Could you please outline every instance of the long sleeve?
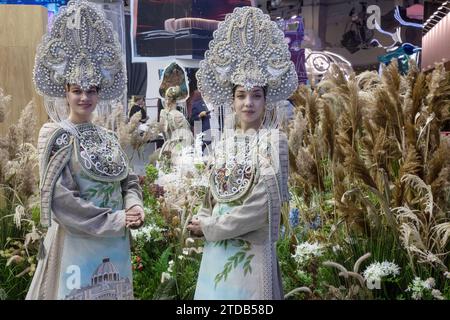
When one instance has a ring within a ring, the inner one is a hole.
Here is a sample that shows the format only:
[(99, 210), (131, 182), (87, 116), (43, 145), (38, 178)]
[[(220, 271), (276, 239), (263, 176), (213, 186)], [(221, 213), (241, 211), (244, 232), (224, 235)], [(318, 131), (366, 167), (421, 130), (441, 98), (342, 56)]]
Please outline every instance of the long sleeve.
[(142, 189), (140, 185), (138, 176), (133, 173), (129, 173), (126, 179), (121, 182), (122, 191), (124, 200), (124, 208), (127, 210), (132, 207), (137, 205), (143, 208)]
[(227, 214), (215, 216), (205, 216), (204, 213), (199, 217), (201, 227), (206, 240), (211, 241), (219, 241), (227, 239), (242, 237), (248, 233), (262, 228), (268, 224), (268, 198), (265, 185), (263, 179), (259, 179), (251, 191), (251, 192), (241, 205), (235, 207)]
[(64, 229), (71, 233), (79, 235), (87, 235), (101, 237), (120, 237), (125, 235), (125, 210), (119, 210), (113, 213), (112, 209), (98, 207), (80, 197), (79, 189), (70, 171), (69, 166), (66, 166), (56, 182), (54, 189), (53, 198), (51, 202), (51, 206), (54, 218)]
[[(204, 120), (200, 117), (200, 113), (204, 111), (208, 111), (208, 110), (206, 106), (202, 100), (198, 100), (193, 103), (192, 114), (190, 119), (190, 123), (192, 127), (193, 126), (195, 121), (200, 121)], [(206, 116), (209, 117), (209, 116), (210, 115)]]

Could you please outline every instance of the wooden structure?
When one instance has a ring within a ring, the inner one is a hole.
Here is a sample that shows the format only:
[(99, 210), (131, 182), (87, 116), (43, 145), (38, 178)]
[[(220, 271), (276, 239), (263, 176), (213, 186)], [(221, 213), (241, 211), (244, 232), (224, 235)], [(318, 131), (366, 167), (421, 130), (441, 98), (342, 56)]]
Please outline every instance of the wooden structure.
[(0, 19), (1, 23), (0, 34), (0, 87), (2, 87), (6, 95), (11, 95), (12, 99), (7, 110), (6, 118), (4, 122), (0, 124), (0, 135), (4, 137), (10, 124), (17, 123), (21, 112), (26, 105), (33, 99), (36, 109), (36, 113), (29, 116), (37, 119), (38, 130), (43, 123), (47, 122), (48, 117), (43, 104), (43, 99), (35, 91), (32, 79), (32, 73), (34, 65), (36, 49), (47, 29), (48, 10), (45, 7), (36, 5), (0, 5)]

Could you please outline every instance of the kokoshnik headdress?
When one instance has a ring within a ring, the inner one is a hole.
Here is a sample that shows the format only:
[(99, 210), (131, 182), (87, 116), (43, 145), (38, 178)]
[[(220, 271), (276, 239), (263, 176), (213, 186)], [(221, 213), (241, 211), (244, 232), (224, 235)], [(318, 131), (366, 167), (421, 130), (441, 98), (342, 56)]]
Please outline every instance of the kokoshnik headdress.
[(204, 60), (200, 62), (200, 67), (197, 73), (198, 87), (206, 103), (215, 107), (232, 105), (233, 99), (233, 85), (243, 85), (247, 91), (256, 86), (266, 87), (266, 97), (269, 108), (279, 102), (288, 99), (298, 86), (298, 80), (294, 65), (290, 58), (290, 53), (287, 44), (284, 40), (284, 35), (275, 22), (271, 21), (269, 16), (256, 7), (241, 7), (234, 9), (233, 13), (226, 16), (225, 21), (219, 23), (218, 28), (214, 33)]
[[(283, 33), (273, 21), (258, 8), (250, 7), (237, 8), (220, 23), (216, 31), (197, 73), (198, 87), (206, 103), (218, 107), (230, 106), (233, 102), (233, 87), (238, 84), (249, 90), (256, 86), (266, 88), (266, 112), (263, 127), (271, 129), (278, 125), (277, 117), (278, 103), (289, 98), (298, 86), (298, 80), (294, 65), (291, 61), (288, 46), (285, 42)], [(259, 131), (252, 138), (248, 135), (234, 135), (232, 139), (223, 139), (214, 150), (214, 164), (210, 178), (211, 193), (218, 203), (230, 203), (243, 198), (254, 184), (254, 180), (258, 172), (265, 175), (258, 164), (258, 156), (270, 158), (272, 151), (277, 152), (279, 159), (288, 159), (287, 149), (271, 149), (271, 137), (270, 130), (260, 136)], [(288, 200), (287, 179), (287, 165), (281, 166), (279, 176), (271, 175), (265, 180), (269, 204), (273, 203), (276, 193), (268, 190), (279, 190), (281, 203)], [(272, 246), (272, 239), (277, 239), (280, 212), (276, 205), (268, 205), (268, 220), (269, 228), (268, 243)], [(267, 280), (268, 284), (264, 293), (267, 298), (272, 298), (272, 280)], [(273, 261), (272, 250), (269, 250), (269, 261)], [(275, 169), (277, 160), (273, 157)], [(274, 268), (270, 262), (268, 268)], [(260, 143), (259, 138), (265, 140)]]
[(104, 104), (122, 96), (125, 90), (126, 82), (126, 71), (120, 44), (116, 33), (113, 29), (111, 24), (106, 18), (103, 11), (86, 0), (70, 0), (66, 6), (61, 7), (60, 11), (55, 18), (50, 32), (45, 35), (37, 50), (33, 78), (37, 92), (44, 97), (45, 106), (51, 119), (58, 123), (68, 116), (67, 104), (61, 98), (65, 98), (65, 84), (78, 84), (84, 90), (96, 85), (99, 89), (99, 103)]
[[(68, 121), (69, 109), (66, 99), (66, 84), (75, 84), (86, 90), (93, 86), (98, 87), (99, 91), (97, 109), (105, 111), (105, 107), (114, 100), (123, 96), (126, 83), (126, 74), (124, 61), (120, 44), (111, 24), (106, 18), (104, 12), (86, 0), (70, 0), (66, 6), (61, 7), (60, 11), (55, 18), (50, 32), (45, 35), (37, 50), (33, 78), (36, 89), (39, 94), (44, 96), (44, 104), (51, 119), (56, 122), (73, 136), (78, 138), (75, 142), (76, 148), (82, 159), (81, 163), (86, 173), (95, 179), (103, 181), (114, 181), (125, 178), (127, 174), (127, 163), (126, 156), (113, 133), (89, 123), (76, 125)], [(63, 134), (55, 143), (59, 145), (68, 144), (68, 134)]]

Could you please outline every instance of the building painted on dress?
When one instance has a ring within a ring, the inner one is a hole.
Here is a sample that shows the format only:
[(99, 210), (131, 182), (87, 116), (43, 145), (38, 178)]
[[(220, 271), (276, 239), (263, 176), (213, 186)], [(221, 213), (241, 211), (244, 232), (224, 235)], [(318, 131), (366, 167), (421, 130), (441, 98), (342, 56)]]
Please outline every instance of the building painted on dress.
[(66, 300), (126, 300), (133, 299), (133, 294), (132, 285), (129, 278), (120, 278), (120, 275), (116, 267), (111, 263), (109, 258), (104, 258), (102, 262), (93, 274), (91, 278), (91, 284), (82, 288), (73, 290), (66, 296)]

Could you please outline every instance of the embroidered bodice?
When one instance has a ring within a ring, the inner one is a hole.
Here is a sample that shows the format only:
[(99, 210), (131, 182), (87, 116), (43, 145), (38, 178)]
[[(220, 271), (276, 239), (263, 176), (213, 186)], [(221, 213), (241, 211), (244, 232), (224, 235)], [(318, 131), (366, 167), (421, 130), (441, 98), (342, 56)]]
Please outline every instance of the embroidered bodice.
[[(74, 138), (74, 150), (82, 168), (88, 176), (99, 181), (116, 181), (124, 179), (128, 173), (127, 156), (121, 148), (117, 138), (113, 132), (91, 123), (76, 124), (77, 134)], [(53, 145), (52, 152), (53, 154), (63, 147), (69, 145), (72, 134), (62, 129)]]
[(256, 169), (262, 159), (268, 159), (270, 156), (270, 147), (269, 134), (262, 134), (258, 133), (253, 135), (235, 133), (233, 136), (224, 139), (216, 146), (214, 153), (214, 163), (210, 179), (211, 191), (213, 196), (217, 202), (232, 202), (241, 199), (250, 189), (257, 173)]

